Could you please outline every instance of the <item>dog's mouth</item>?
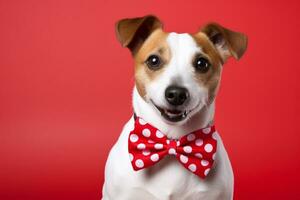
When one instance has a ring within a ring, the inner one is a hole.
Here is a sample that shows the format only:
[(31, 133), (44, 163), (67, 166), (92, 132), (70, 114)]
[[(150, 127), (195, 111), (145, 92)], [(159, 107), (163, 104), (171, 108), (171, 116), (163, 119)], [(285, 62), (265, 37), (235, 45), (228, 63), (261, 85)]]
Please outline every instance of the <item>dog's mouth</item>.
[(152, 103), (157, 109), (165, 119), (171, 122), (178, 122), (183, 120), (187, 117), (189, 113), (193, 111), (195, 109), (189, 110), (185, 110), (169, 109), (163, 108), (157, 105), (151, 100)]

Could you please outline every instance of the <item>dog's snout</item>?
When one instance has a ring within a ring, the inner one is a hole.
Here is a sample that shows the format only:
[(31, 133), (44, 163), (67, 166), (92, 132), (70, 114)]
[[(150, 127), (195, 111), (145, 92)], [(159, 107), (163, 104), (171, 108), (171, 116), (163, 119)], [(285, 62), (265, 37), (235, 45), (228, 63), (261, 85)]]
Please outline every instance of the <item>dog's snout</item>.
[(189, 95), (188, 90), (186, 88), (175, 86), (169, 86), (165, 91), (165, 97), (168, 103), (170, 103), (172, 105), (177, 106), (181, 105), (188, 99)]

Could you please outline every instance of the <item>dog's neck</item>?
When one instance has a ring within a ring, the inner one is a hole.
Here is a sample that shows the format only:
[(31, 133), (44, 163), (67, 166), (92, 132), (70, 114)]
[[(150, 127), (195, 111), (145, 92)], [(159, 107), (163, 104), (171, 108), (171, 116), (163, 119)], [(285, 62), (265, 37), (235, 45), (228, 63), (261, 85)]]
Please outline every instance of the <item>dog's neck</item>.
[(214, 117), (214, 102), (209, 105), (204, 107), (197, 113), (196, 113), (183, 124), (178, 123), (178, 125), (174, 124), (169, 124), (165, 122), (162, 118), (159, 112), (158, 112), (140, 96), (135, 86), (133, 92), (133, 109), (137, 116), (143, 118), (147, 122), (154, 126), (165, 134), (166, 134), (168, 138), (173, 139), (178, 139), (184, 135), (189, 133), (198, 129), (204, 128), (210, 125), (212, 125)]

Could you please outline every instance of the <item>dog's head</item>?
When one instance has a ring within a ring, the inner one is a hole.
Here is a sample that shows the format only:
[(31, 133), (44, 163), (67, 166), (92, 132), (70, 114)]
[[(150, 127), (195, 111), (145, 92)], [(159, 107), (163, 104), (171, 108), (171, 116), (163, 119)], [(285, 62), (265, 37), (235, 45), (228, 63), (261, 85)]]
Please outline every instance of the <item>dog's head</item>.
[(163, 31), (161, 22), (156, 16), (146, 16), (141, 18), (123, 19), (117, 22), (116, 27), (117, 38), (123, 46), (129, 48), (135, 61), (135, 73), (136, 87), (140, 96), (155, 110), (160, 113), (164, 120), (169, 123), (183, 123), (189, 118), (206, 106), (213, 102), (217, 93), (219, 84), (221, 77), (222, 65), (231, 56), (237, 59), (241, 58), (247, 47), (247, 38), (244, 34), (232, 31), (221, 26), (215, 23), (210, 23), (205, 26), (198, 32), (194, 34), (186, 34), (168, 33)]

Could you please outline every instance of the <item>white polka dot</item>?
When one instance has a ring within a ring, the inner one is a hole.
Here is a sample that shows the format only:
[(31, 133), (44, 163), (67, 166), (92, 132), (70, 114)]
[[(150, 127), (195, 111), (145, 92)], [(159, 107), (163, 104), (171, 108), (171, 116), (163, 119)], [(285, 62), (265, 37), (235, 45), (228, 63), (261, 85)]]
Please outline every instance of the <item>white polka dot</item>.
[(167, 139), (166, 142), (166, 144), (170, 144), (170, 140)]
[(144, 162), (140, 159), (139, 159), (135, 161), (135, 165), (139, 168), (145, 167), (144, 166)]
[(156, 132), (156, 137), (159, 138), (163, 138), (164, 137), (163, 133), (161, 133), (158, 129)]
[(201, 160), (201, 164), (202, 166), (206, 166), (210, 163), (206, 160)]
[(183, 149), (185, 153), (191, 153), (192, 151), (192, 150), (191, 146), (184, 146)]
[(131, 134), (130, 137), (130, 141), (133, 142), (137, 142), (139, 138), (136, 134)]
[(142, 143), (141, 143), (137, 145), (137, 149), (142, 150), (146, 148), (146, 145)]
[(202, 158), (203, 157), (201, 153), (197, 153), (194, 155), (198, 158)]
[(202, 130), (203, 133), (208, 134), (210, 133), (211, 129), (210, 127), (206, 128)]
[(141, 125), (145, 125), (147, 123), (142, 119), (140, 117), (139, 122)]
[(145, 157), (146, 156), (150, 155), (150, 151), (148, 150), (143, 150), (142, 153)]
[(130, 161), (133, 161), (134, 157), (130, 152), (129, 155)]
[(210, 170), (210, 168), (209, 168), (204, 171), (204, 175), (207, 176)]
[(176, 150), (174, 148), (170, 148), (168, 152), (170, 155), (176, 155)]
[(218, 134), (219, 133), (215, 132), (212, 134), (212, 138), (216, 140), (217, 140), (218, 136)]
[(156, 143), (154, 141), (150, 139), (149, 141), (148, 139), (148, 143), (152, 143), (150, 144)]
[(194, 164), (190, 164), (188, 167), (189, 170), (193, 172), (195, 172), (197, 170), (197, 166)]
[(150, 159), (154, 162), (158, 161), (159, 159), (159, 155), (158, 154), (155, 154), (151, 155)]
[(189, 141), (191, 141), (195, 140), (195, 135), (193, 134), (189, 134), (187, 137), (188, 142)]
[(214, 153), (212, 157), (212, 158), (214, 161), (216, 157), (216, 153)]
[(150, 137), (151, 133), (149, 129), (144, 129), (142, 132), (143, 136), (148, 137)]
[(202, 139), (198, 139), (195, 141), (195, 145), (198, 146), (202, 146), (203, 144), (203, 140)]
[(209, 144), (206, 144), (204, 148), (207, 153), (208, 153), (212, 152), (213, 148), (213, 146), (212, 145), (208, 143)]
[(180, 161), (185, 164), (186, 163), (188, 162), (188, 157), (184, 155), (180, 155)]
[(180, 141), (177, 141), (176, 144), (178, 146), (180, 146)]
[(163, 149), (163, 144), (159, 143), (158, 143), (154, 145), (154, 148), (158, 150), (161, 149)]

